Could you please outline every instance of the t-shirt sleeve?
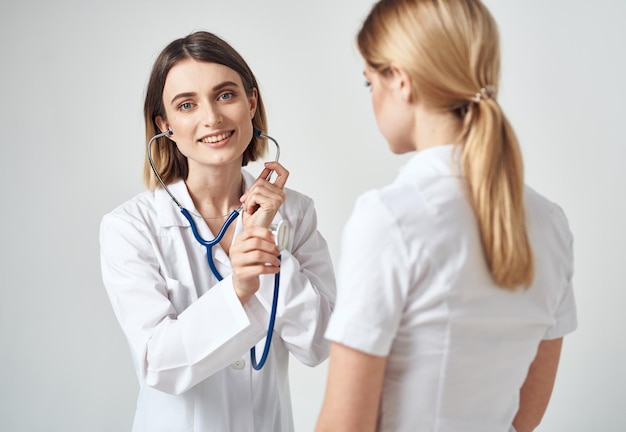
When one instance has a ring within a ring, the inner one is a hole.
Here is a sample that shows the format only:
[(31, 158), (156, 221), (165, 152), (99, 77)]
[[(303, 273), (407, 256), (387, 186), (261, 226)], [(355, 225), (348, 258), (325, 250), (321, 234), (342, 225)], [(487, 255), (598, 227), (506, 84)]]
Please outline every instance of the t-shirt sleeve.
[(554, 312), (555, 324), (547, 330), (544, 339), (556, 339), (574, 331), (577, 327), (577, 313), (573, 285), (574, 264), (573, 237), (566, 216), (560, 207), (556, 206), (553, 213), (562, 243), (562, 259), (563, 276), (562, 289), (560, 299)]
[(330, 340), (372, 355), (383, 356), (388, 355), (402, 316), (402, 312), (409, 286), (408, 279), (406, 246), (400, 230), (394, 218), (382, 203), (377, 191), (371, 191), (359, 197), (343, 231), (341, 239), (337, 283), (337, 302), (325, 335)]

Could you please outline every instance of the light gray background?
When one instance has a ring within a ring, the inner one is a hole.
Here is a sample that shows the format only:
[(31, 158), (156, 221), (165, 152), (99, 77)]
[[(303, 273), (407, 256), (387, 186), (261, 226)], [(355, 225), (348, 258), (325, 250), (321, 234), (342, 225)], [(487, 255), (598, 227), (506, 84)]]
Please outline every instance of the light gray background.
[[(150, 67), (158, 52), (170, 41), (198, 29), (216, 31), (241, 52), (257, 75), (269, 112), (270, 133), (282, 144), (281, 160), (291, 172), (289, 185), (315, 198), (320, 226), (336, 260), (340, 232), (358, 193), (389, 182), (406, 159), (390, 154), (375, 124), (354, 41), (355, 33), (372, 0), (264, 1), (149, 1), (121, 2), (4, 0), (0, 6), (0, 182), (2, 191), (0, 333), (0, 431), (128, 431), (131, 426), (137, 387), (129, 352), (106, 296), (99, 274), (98, 225), (102, 215), (143, 189), (141, 182), (143, 147), (142, 98)], [(575, 235), (576, 269), (575, 282), (581, 327), (566, 340), (552, 402), (539, 431), (626, 431), (625, 396), (626, 343), (624, 339), (626, 291), (623, 277), (626, 210), (624, 199), (626, 145), (623, 131), (626, 65), (624, 53), (626, 4), (619, 0), (584, 1), (580, 0), (487, 0), (502, 32), (503, 74), (500, 99), (522, 142), (528, 183), (564, 207)], [(318, 413), (325, 385), (326, 364), (311, 370), (293, 362), (291, 373), (294, 413), (298, 431), (311, 431)]]

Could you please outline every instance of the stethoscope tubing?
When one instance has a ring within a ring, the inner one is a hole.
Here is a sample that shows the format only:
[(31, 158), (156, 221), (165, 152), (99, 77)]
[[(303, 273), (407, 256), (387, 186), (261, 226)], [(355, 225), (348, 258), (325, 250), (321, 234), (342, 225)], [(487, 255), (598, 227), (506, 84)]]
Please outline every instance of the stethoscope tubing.
[[(155, 139), (172, 134), (171, 129), (155, 135), (149, 141), (147, 147), (148, 160), (152, 170), (160, 184), (177, 206), (183, 215), (188, 221), (195, 239), (206, 248), (207, 260), (211, 271), (218, 281), (224, 280), (217, 269), (212, 256), (212, 248), (221, 241), (231, 223), (238, 217), (244, 206), (241, 206), (232, 212), (222, 226), (215, 238), (211, 240), (206, 240), (200, 235), (196, 224), (188, 210), (182, 206), (162, 180), (154, 164), (151, 154), (151, 145)], [(267, 359), (271, 345), (279, 294), (280, 278), (280, 272), (275, 274), (274, 283), (274, 291), (267, 334), (264, 349), (260, 360), (257, 364), (255, 345), (250, 349), (251, 365), (255, 370), (260, 370), (264, 365)], [(272, 141), (276, 147), (275, 161), (278, 161), (280, 154), (280, 147), (275, 139), (254, 128), (253, 131), (255, 135)], [(270, 179), (272, 173), (271, 171), (266, 179)], [(279, 254), (279, 261), (281, 257)]]

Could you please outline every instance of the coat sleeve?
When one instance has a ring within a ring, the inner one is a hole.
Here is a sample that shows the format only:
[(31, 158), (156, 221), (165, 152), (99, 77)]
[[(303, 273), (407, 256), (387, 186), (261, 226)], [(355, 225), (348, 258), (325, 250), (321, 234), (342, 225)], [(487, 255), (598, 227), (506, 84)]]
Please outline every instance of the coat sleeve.
[[(294, 200), (299, 205), (286, 211), (286, 217), (290, 225), (292, 236), (288, 249), (281, 252), (280, 287), (275, 330), (290, 352), (300, 361), (309, 366), (317, 365), (326, 359), (329, 353), (329, 344), (324, 335), (336, 299), (336, 286), (333, 266), (327, 244), (317, 227), (317, 216), (313, 202), (310, 198), (300, 195)], [(267, 312), (265, 321), (271, 308), (273, 289), (273, 275), (270, 283), (264, 283), (256, 296)]]
[(242, 306), (232, 288), (231, 277), (227, 277), (191, 303), (184, 311), (178, 314), (169, 296), (173, 293), (193, 291), (176, 286), (181, 282), (164, 278), (159, 260), (157, 235), (142, 222), (125, 215), (109, 215), (103, 217), (100, 228), (100, 248), (102, 278), (115, 314), (129, 343), (139, 381), (162, 391), (173, 394), (182, 393), (241, 357), (266, 334), (266, 324), (255, 319), (263, 308), (257, 301)]

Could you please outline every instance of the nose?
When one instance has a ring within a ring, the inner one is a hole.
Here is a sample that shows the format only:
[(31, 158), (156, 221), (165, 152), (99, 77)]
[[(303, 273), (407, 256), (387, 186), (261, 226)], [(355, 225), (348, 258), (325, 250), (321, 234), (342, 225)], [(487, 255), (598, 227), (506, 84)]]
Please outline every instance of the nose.
[(204, 111), (204, 122), (205, 126), (210, 127), (214, 127), (222, 122), (223, 118), (219, 108), (216, 104), (206, 103)]

